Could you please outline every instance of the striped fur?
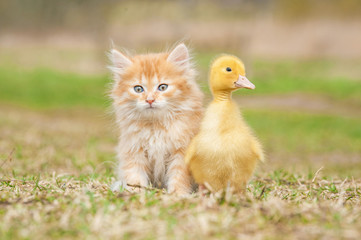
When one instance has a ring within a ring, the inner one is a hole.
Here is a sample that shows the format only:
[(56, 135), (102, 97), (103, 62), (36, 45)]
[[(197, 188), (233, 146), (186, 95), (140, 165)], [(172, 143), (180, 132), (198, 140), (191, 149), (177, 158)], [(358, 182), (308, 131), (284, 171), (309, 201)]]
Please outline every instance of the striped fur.
[[(114, 84), (111, 94), (119, 132), (119, 142), (116, 150), (119, 163), (117, 171), (118, 175), (118, 182), (113, 186), (113, 190), (117, 190), (121, 186), (134, 185), (164, 187), (170, 192), (175, 192), (179, 194), (185, 194), (191, 192), (191, 178), (184, 161), (184, 153), (192, 137), (198, 132), (199, 124), (202, 114), (202, 103), (203, 95), (195, 81), (195, 72), (190, 61), (188, 50), (184, 44), (180, 44), (171, 53), (165, 53), (138, 55), (131, 57), (121, 53), (114, 49), (111, 51), (112, 69), (114, 80)], [(138, 93), (133, 89), (135, 85), (143, 86), (144, 92)], [(168, 88), (164, 92), (158, 89), (159, 84), (167, 84)], [(150, 99), (155, 101), (151, 104), (146, 101)]]

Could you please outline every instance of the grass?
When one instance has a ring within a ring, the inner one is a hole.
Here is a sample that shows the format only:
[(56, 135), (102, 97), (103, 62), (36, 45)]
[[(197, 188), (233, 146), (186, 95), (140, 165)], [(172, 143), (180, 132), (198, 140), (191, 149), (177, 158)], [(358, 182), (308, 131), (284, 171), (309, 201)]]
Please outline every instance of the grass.
[[(38, 68), (25, 70), (0, 63), (0, 239), (85, 239), (153, 239), (157, 238), (204, 239), (355, 239), (361, 238), (361, 187), (361, 167), (360, 163), (361, 141), (360, 119), (355, 114), (341, 115), (339, 111), (318, 113), (296, 108), (292, 111), (282, 109), (245, 107), (243, 114), (265, 146), (268, 160), (259, 166), (244, 195), (233, 195), (228, 192), (213, 194), (207, 193), (202, 197), (198, 192), (184, 199), (156, 189), (149, 189), (136, 193), (126, 192), (114, 193), (109, 190), (109, 186), (115, 179), (113, 172), (115, 166), (114, 151), (117, 135), (112, 117), (106, 114), (106, 109), (109, 104), (105, 92), (110, 82), (107, 75), (101, 74), (92, 76), (60, 72), (54, 69)], [(331, 99), (344, 109), (356, 109), (361, 103), (359, 77), (335, 75), (336, 64), (331, 61), (310, 61), (292, 62), (254, 61), (250, 73), (257, 87), (256, 91), (241, 93), (246, 95), (253, 94), (256, 98), (300, 94), (305, 96), (316, 95), (327, 101)], [(201, 55), (197, 58), (204, 77), (211, 55)], [(310, 98), (304, 105), (312, 105), (314, 100)], [(200, 83), (206, 88), (205, 78), (201, 78)], [(308, 77), (302, 75), (307, 69)]]
[[(273, 94), (296, 93), (296, 92), (314, 94), (332, 98), (339, 100), (352, 102), (360, 106), (361, 106), (361, 97), (359, 93), (361, 86), (360, 79), (354, 80), (351, 78), (340, 76), (331, 75), (327, 76), (327, 71), (333, 68), (337, 63), (325, 63), (322, 61), (308, 61), (299, 63), (290, 61), (283, 61), (274, 63), (271, 65), (267, 62), (258, 61), (255, 64), (254, 68), (257, 72), (254, 77), (255, 82), (259, 82), (257, 90), (257, 94)], [(326, 76), (322, 76), (321, 72), (324, 72)], [(246, 94), (252, 94), (254, 93), (246, 92)]]
[(311, 178), (279, 171), (252, 179), (245, 195), (233, 195), (229, 193), (209, 194), (201, 197), (198, 193), (186, 198), (180, 198), (155, 189), (134, 193), (127, 192), (115, 193), (109, 190), (109, 184), (115, 179), (108, 175), (96, 175), (81, 177), (54, 174), (28, 177), (9, 177), (0, 179), (1, 195), (1, 215), (0, 230), (2, 239), (24, 239), (36, 237), (38, 239), (60, 238), (121, 239), (157, 239), (161, 238), (198, 239), (234, 239), (238, 238), (297, 239), (309, 238), (314, 239), (324, 238), (331, 239), (357, 239), (360, 235), (360, 207), (361, 181), (352, 179), (323, 179), (311, 174)]
[(60, 108), (67, 107), (105, 107), (107, 102), (106, 97), (106, 91), (109, 80), (106, 76), (88, 76), (71, 73), (64, 73), (48, 69), (41, 68), (25, 71), (11, 67), (0, 67), (0, 77), (1, 81), (0, 98), (3, 101), (38, 108), (51, 108), (56, 107)]
[(361, 123), (359, 119), (355, 119), (344, 117), (339, 117), (324, 115), (317, 115), (304, 113), (264, 110), (248, 110), (243, 112), (246, 118), (264, 142), (271, 144), (266, 148), (278, 151), (285, 148), (289, 153), (296, 152), (303, 152), (304, 154), (313, 153), (331, 152), (336, 149), (343, 152), (358, 153), (361, 151), (361, 128), (358, 127)]
[[(0, 65), (0, 101), (2, 101), (39, 108), (88, 107), (96, 107), (103, 108), (108, 105), (107, 91), (111, 82), (109, 78), (111, 74), (84, 75), (73, 73), (66, 73), (47, 68), (38, 68), (25, 70), (14, 65), (8, 65), (4, 63)], [(304, 61), (294, 62), (296, 61), (261, 61), (257, 60), (250, 64), (252, 69), (251, 78), (257, 87), (257, 91), (242, 91), (236, 92), (236, 94), (257, 96), (268, 95), (278, 95), (299, 93), (304, 94), (306, 93), (333, 99), (349, 105), (361, 106), (361, 83), (360, 78), (352, 76), (345, 77), (338, 74), (334, 70), (337, 66), (337, 62), (320, 60)], [(200, 84), (205, 92), (209, 93), (206, 77), (209, 63), (214, 56), (209, 54), (199, 54), (195, 59), (201, 70)], [(324, 75), (320, 74), (321, 71)]]

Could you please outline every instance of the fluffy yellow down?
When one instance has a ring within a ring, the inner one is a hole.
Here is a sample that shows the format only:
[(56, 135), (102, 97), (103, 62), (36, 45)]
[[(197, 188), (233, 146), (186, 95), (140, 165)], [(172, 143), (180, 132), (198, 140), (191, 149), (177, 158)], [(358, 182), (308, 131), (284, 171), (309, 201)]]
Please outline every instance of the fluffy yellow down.
[(185, 160), (196, 182), (201, 185), (208, 183), (212, 191), (218, 191), (227, 187), (228, 185), (236, 191), (242, 191), (245, 187), (253, 172), (259, 160), (263, 161), (263, 153), (261, 145), (254, 135), (249, 127), (243, 119), (237, 105), (231, 98), (232, 91), (241, 88), (236, 83), (241, 76), (245, 76), (244, 64), (237, 57), (226, 55), (218, 58), (213, 62), (210, 72), (210, 87), (213, 94), (213, 100), (208, 107), (201, 124), (200, 132), (194, 137), (189, 146), (186, 153)]

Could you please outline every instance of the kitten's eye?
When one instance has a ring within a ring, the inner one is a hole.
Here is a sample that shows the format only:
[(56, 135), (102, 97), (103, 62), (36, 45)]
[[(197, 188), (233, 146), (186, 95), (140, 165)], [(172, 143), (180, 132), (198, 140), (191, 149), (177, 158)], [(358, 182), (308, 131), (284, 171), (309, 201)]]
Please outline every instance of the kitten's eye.
[(168, 85), (166, 84), (162, 84), (158, 86), (158, 90), (161, 91), (165, 91), (168, 87)]
[(227, 72), (231, 72), (233, 70), (229, 67), (227, 67), (226, 70)]
[(134, 90), (136, 93), (140, 93), (144, 91), (143, 87), (138, 85), (136, 86), (134, 86)]

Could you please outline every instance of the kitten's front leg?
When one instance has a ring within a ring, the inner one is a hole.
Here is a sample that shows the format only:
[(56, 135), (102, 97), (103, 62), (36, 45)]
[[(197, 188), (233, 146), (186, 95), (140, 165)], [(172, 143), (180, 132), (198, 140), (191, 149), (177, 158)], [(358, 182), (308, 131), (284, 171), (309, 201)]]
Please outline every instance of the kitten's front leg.
[(131, 191), (135, 190), (135, 186), (145, 187), (149, 185), (149, 181), (148, 170), (149, 168), (146, 157), (142, 151), (136, 154), (132, 153), (133, 154), (127, 154), (120, 160), (118, 168), (118, 181), (113, 184), (112, 189), (114, 191), (119, 191), (120, 187)]
[(192, 190), (191, 177), (190, 173), (184, 161), (184, 149), (180, 149), (182, 150), (179, 150), (172, 156), (171, 157), (168, 169), (167, 170), (167, 188), (169, 193), (175, 193), (179, 195), (185, 195), (190, 194)]

